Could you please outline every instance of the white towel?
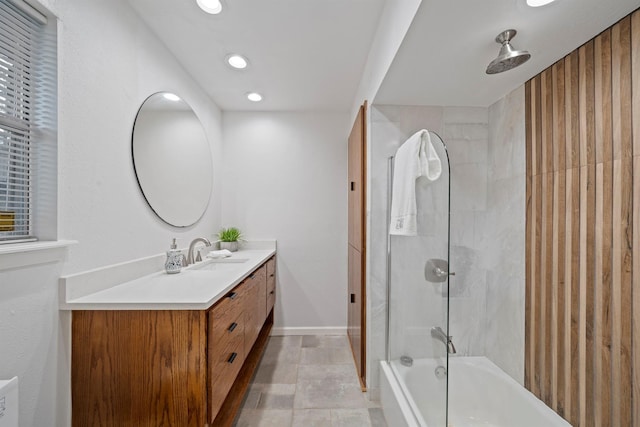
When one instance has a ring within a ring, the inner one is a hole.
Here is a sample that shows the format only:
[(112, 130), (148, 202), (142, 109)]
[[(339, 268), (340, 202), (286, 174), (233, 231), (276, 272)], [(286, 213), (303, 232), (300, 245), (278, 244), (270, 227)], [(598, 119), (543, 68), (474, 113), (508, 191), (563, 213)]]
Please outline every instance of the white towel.
[(222, 249), (224, 250), (218, 250), (210, 251), (206, 256), (206, 257), (211, 258), (224, 258), (232, 256), (232, 252), (226, 249)]
[(423, 175), (431, 181), (438, 179), (441, 174), (441, 162), (430, 140), (429, 132), (423, 129), (417, 132), (401, 145), (395, 156), (392, 192), (390, 234), (409, 236), (417, 236), (417, 210), (415, 188), (416, 179)]
[(429, 131), (423, 130), (421, 134), (421, 151), (420, 155), (421, 163), (421, 172), (420, 176), (425, 176), (430, 181), (436, 181), (440, 176), (442, 171), (440, 159), (436, 152), (436, 151), (431, 142)]

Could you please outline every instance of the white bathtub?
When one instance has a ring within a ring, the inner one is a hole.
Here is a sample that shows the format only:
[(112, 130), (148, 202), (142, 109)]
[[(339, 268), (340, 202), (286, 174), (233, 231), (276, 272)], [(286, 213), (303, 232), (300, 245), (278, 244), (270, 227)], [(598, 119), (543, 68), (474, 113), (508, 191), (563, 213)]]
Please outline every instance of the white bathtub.
[[(484, 357), (451, 357), (449, 361), (449, 420), (448, 427), (571, 427), (567, 422), (488, 359)], [(446, 378), (437, 379), (434, 372), (436, 368), (443, 360), (429, 359), (415, 360), (412, 367), (405, 367), (396, 362), (381, 362), (381, 396), (384, 413), (390, 426), (399, 427), (445, 427)]]

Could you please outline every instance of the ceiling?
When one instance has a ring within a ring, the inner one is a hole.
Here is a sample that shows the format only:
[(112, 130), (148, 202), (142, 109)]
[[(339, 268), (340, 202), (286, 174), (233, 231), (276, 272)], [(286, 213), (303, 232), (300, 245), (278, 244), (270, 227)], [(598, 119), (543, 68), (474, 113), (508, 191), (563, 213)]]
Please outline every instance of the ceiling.
[[(203, 13), (193, 0), (128, 0), (136, 11), (216, 103), (225, 111), (280, 110), (286, 111), (317, 110), (349, 110), (352, 106), (385, 0), (223, 0), (223, 12), (217, 16)], [(423, 0), (415, 18), (375, 99), (379, 104), (462, 106), (488, 106), (597, 34), (640, 6), (640, 0), (559, 0), (547, 6), (530, 9), (523, 0)], [(522, 66), (501, 74), (485, 75), (486, 66), (496, 56), (500, 46), (493, 40), (498, 33), (512, 27), (519, 32), (512, 42), (514, 48), (528, 50), (533, 57)], [(249, 67), (242, 71), (233, 70), (223, 61), (229, 53), (241, 53), (250, 59)], [(258, 91), (265, 97), (259, 104), (246, 100), (246, 93)]]
[[(523, 0), (423, 0), (414, 20), (375, 99), (377, 104), (459, 106), (488, 106), (622, 18), (640, 6), (640, 0), (559, 0), (549, 5), (537, 8), (529, 8)], [(496, 57), (500, 46), (494, 40), (497, 34), (512, 27), (519, 32), (511, 42), (515, 49), (528, 50), (532, 56), (530, 60), (518, 68), (497, 75), (485, 75), (485, 69), (489, 62)]]
[[(347, 111), (351, 108), (385, 0), (222, 0), (223, 12), (217, 15), (210, 15), (201, 11), (194, 0), (129, 0), (134, 9), (216, 103), (225, 111), (262, 110), (340, 110)], [(249, 67), (241, 71), (231, 69), (224, 61), (229, 53), (239, 53), (249, 58)], [(257, 104), (247, 100), (246, 93), (255, 91), (261, 93), (265, 99)]]

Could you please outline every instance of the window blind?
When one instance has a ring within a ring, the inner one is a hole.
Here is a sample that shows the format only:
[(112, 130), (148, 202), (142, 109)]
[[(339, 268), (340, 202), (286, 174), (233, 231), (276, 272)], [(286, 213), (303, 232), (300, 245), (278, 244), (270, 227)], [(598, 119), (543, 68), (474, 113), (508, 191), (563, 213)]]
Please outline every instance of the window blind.
[(20, 7), (7, 0), (0, 0), (0, 243), (28, 240), (34, 240), (33, 231), (34, 182), (36, 150), (37, 120), (36, 113), (39, 101), (36, 97), (42, 78), (40, 57), (43, 55), (44, 25), (33, 17), (23, 11), (24, 6)]

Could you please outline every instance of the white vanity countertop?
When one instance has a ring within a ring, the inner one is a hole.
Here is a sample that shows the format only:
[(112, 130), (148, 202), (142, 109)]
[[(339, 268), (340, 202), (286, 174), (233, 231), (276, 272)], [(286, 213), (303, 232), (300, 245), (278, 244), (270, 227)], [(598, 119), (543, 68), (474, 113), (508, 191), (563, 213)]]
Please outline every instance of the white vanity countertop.
[(65, 300), (61, 298), (60, 309), (65, 310), (198, 310), (207, 309), (243, 280), (254, 270), (276, 253), (274, 249), (247, 249), (234, 252), (233, 256), (222, 261), (209, 259), (183, 269), (178, 274), (168, 274), (163, 271), (151, 274), (76, 298)]

